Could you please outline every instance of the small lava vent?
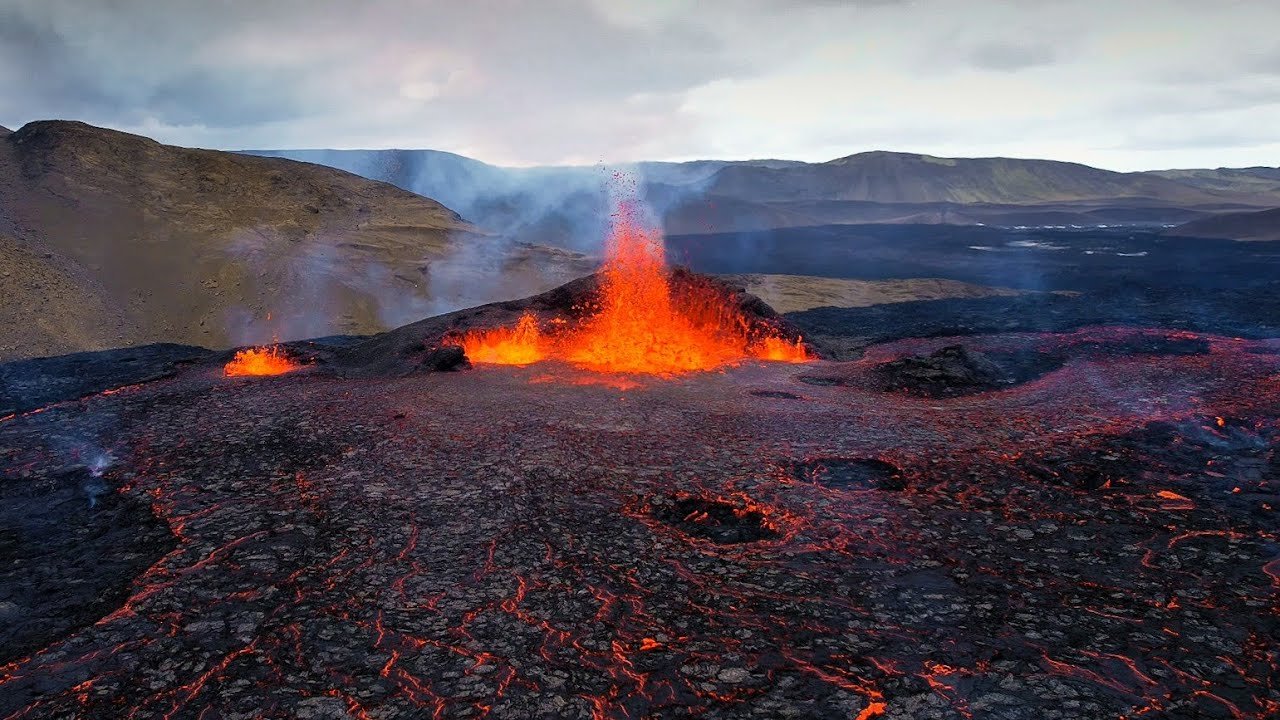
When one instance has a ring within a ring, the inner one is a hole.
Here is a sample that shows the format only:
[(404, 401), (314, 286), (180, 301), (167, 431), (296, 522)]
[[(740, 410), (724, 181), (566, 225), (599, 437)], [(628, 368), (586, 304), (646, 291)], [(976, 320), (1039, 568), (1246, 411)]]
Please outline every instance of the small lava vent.
[(755, 390), (750, 392), (751, 395), (759, 397), (779, 399), (796, 400), (800, 400), (804, 397), (795, 394), (783, 391), (765, 390)]

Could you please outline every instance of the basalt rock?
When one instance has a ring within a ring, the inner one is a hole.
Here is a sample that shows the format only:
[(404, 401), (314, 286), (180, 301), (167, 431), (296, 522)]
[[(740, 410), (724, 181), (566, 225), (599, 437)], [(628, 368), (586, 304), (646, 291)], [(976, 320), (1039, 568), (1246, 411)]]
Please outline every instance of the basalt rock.
[(928, 356), (913, 356), (885, 363), (876, 368), (876, 373), (888, 389), (899, 390), (935, 397), (949, 396), (994, 388), (1007, 380), (1007, 374), (1002, 368), (983, 354), (971, 351), (960, 345), (952, 345), (940, 349)]
[(464, 349), (456, 345), (442, 345), (428, 351), (420, 363), (420, 368), (425, 371), (454, 371), (470, 367), (470, 363), (465, 354)]

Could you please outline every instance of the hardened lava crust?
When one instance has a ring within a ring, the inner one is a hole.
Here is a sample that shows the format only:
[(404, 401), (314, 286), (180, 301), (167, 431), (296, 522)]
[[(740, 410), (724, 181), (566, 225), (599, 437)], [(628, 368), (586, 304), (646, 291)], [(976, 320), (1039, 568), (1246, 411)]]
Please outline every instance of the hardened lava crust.
[[(124, 527), (167, 527), (169, 534), (109, 532), (111, 547), (134, 562), (63, 562), (74, 553), (97, 553), (94, 535), (33, 549), (7, 534), (0, 541), (5, 562), (43, 563), (42, 587), (117, 587), (107, 604), (64, 602), (57, 637), (33, 637), (0, 667), (0, 716), (175, 718), (939, 718), (1272, 718), (1280, 714), (1280, 359), (1274, 342), (1151, 329), (1087, 327), (1063, 333), (1017, 333), (917, 339), (874, 346), (857, 362), (745, 363), (718, 372), (625, 380), (554, 363), (393, 376), (345, 377), (317, 363), (275, 378), (227, 378), (211, 363), (181, 365), (171, 376), (15, 414), (0, 422), (0, 469), (6, 488), (57, 488), (71, 524), (104, 507)], [(965, 371), (984, 357), (1015, 374), (938, 393), (948, 376), (921, 360), (895, 366), (928, 392), (884, 381), (885, 364), (956, 347), (938, 357)], [(38, 610), (6, 583), (0, 613), (27, 623)], [(91, 479), (116, 499), (83, 509)]]

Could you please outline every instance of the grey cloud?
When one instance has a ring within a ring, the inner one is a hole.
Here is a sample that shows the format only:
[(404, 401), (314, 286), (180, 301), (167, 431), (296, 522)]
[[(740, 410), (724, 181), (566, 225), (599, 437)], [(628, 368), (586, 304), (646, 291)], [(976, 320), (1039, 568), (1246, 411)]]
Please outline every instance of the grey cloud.
[[(869, 147), (958, 148), (969, 154), (1004, 152), (1009, 143), (1055, 142), (1044, 154), (1104, 147), (1142, 120), (1219, 112), (1269, 112), (1280, 61), (1267, 29), (1280, 20), (1280, 3), (1225, 2), (1210, 9), (1199, 0), (1018, 0), (668, 0), (361, 0), (16, 0), (0, 0), (0, 122), (11, 127), (43, 117), (69, 117), (151, 135), (168, 142), (219, 147), (433, 147), (504, 164), (615, 161), (766, 153), (792, 157), (833, 157)], [(1001, 107), (996, 97), (1035, 96), (1030, 108)], [(1037, 84), (1038, 74), (1017, 72), (1052, 65), (1053, 84)]]
[[(230, 58), (223, 62), (203, 62), (192, 59), (210, 36), (215, 37), (219, 29), (215, 17), (171, 12), (145, 13), (134, 18), (128, 14), (144, 6), (132, 0), (120, 0), (109, 5), (95, 5), (49, 0), (43, 3), (18, 2), (0, 11), (0, 62), (6, 70), (0, 76), (0, 112), (6, 117), (72, 117), (107, 124), (129, 124), (147, 119), (166, 124), (208, 124), (238, 126), (299, 117), (302, 103), (298, 95), (300, 68), (259, 67), (250, 71)], [(196, 28), (209, 32), (202, 36)]]
[(675, 18), (648, 28), (612, 25), (583, 0), (432, 2), (369, 0), (354, 14), (349, 3), (336, 0), (204, 3), (193, 0), (170, 0), (161, 6), (142, 0), (17, 0), (0, 14), (0, 105), (0, 119), (9, 122), (56, 116), (114, 125), (200, 126), (214, 132), (292, 122), (307, 116), (328, 114), (337, 128), (346, 114), (363, 111), (366, 128), (376, 132), (380, 123), (417, 123), (426, 128), (471, 135), (489, 126), (489, 144), (526, 146), (516, 154), (548, 162), (565, 153), (571, 139), (556, 126), (592, 134), (594, 127), (573, 128), (586, 118), (639, 131), (657, 124), (676, 134), (681, 93), (705, 83), (762, 69), (728, 52), (719, 38), (704, 27)]
[(1142, 135), (1131, 135), (1123, 143), (1113, 146), (1117, 149), (1147, 151), (1160, 151), (1193, 149), (1244, 148), (1280, 142), (1280, 133), (1250, 132), (1238, 129), (1218, 130), (1201, 130), (1192, 129), (1175, 135), (1171, 134), (1157, 133)]
[(1175, 90), (1161, 89), (1140, 91), (1129, 97), (1122, 98), (1111, 104), (1110, 109), (1122, 117), (1149, 116), (1159, 115), (1192, 117), (1200, 114), (1238, 111), (1280, 106), (1280, 82), (1239, 81), (1232, 79), (1192, 89), (1184, 88)]
[(74, 60), (74, 49), (64, 36), (47, 22), (26, 17), (13, 10), (0, 10), (0, 97), (4, 98), (6, 115), (47, 112), (50, 107), (58, 107), (70, 115), (102, 115), (114, 116), (126, 105), (123, 101), (101, 91), (91, 69)]
[(224, 127), (242, 127), (260, 123), (292, 120), (305, 115), (308, 107), (316, 105), (296, 92), (302, 74), (281, 72), (261, 73), (246, 77), (238, 77), (202, 68), (187, 71), (157, 84), (143, 101), (142, 105), (159, 120), (167, 124), (183, 125), (206, 124)]
[(896, 6), (912, 4), (915, 0), (755, 0), (758, 4), (785, 9), (826, 8), (871, 7), (881, 7)]
[(1046, 44), (1003, 42), (989, 42), (975, 48), (969, 53), (968, 60), (975, 67), (987, 70), (1010, 72), (1052, 64), (1056, 59), (1056, 54), (1053, 48)]
[(1247, 64), (1248, 69), (1261, 74), (1274, 75), (1280, 76), (1280, 46), (1268, 52), (1259, 53), (1250, 58)]

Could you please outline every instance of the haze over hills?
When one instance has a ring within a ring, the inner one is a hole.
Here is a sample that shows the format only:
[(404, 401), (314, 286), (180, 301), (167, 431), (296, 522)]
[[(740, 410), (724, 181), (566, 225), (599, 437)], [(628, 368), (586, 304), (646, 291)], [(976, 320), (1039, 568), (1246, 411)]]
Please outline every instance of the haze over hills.
[[(608, 226), (608, 186), (613, 169), (578, 166), (517, 168), (500, 167), (449, 152), (430, 150), (310, 150), (249, 150), (244, 153), (268, 157), (279, 157), (326, 165), (390, 184), (437, 200), (494, 233), (578, 249), (595, 249)], [(641, 162), (620, 168), (634, 176), (641, 193), (660, 214), (668, 233), (702, 232), (711, 227), (721, 230), (754, 229), (814, 224), (814, 218), (781, 208), (771, 208), (726, 197), (708, 203), (699, 189), (724, 168), (737, 163), (773, 169), (804, 164), (797, 161), (767, 159), (746, 161)]]
[(440, 311), (545, 290), (592, 269), (583, 257), (563, 250), (505, 243), (486, 236), (441, 203), (398, 188), (319, 165), (163, 145), (150, 139), (73, 122), (40, 120), (0, 138), (0, 293), (7, 299), (0, 311), (0, 360), (163, 341), (218, 347), (266, 340), (375, 332)]
[[(823, 163), (770, 160), (639, 163), (623, 168), (631, 171), (669, 234), (740, 231), (827, 224), (898, 223), (1028, 225), (1177, 224), (1219, 213), (1280, 206), (1280, 182), (1267, 182), (1267, 167), (1232, 171), (1172, 171), (1120, 173), (1067, 162), (1002, 158), (942, 158), (918, 154), (877, 151), (852, 155)], [(606, 203), (603, 167), (502, 168), (458, 155), (427, 150), (272, 150), (247, 152), (327, 164), (442, 200), (484, 228), (569, 247), (589, 247), (600, 231), (598, 220)]]

